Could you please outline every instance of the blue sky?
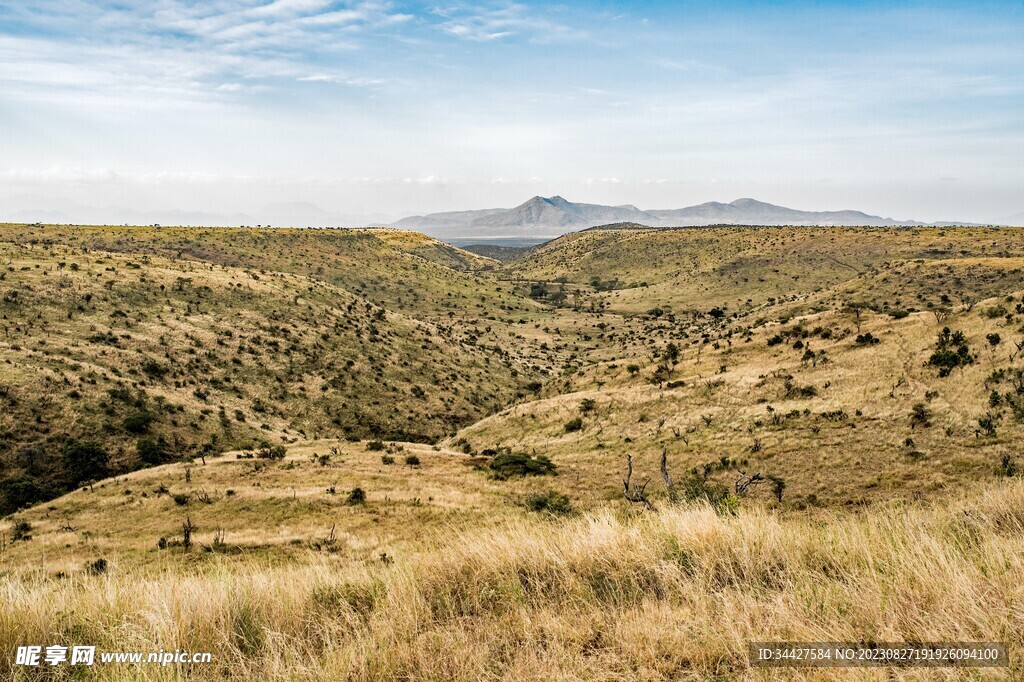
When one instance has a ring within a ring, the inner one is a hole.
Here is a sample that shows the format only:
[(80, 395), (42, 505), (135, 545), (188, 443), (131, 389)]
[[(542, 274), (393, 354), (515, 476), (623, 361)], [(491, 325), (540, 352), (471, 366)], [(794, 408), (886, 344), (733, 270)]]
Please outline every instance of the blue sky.
[(857, 208), (897, 218), (992, 220), (1024, 210), (1024, 3), (727, 2), (479, 3), (334, 2), (329, 0), (239, 0), (118, 2), (0, 0), (0, 216), (50, 206), (68, 214), (180, 209), (257, 214), (267, 203), (311, 202), (334, 214), (381, 214), (514, 205), (536, 194), (561, 194), (573, 200), (663, 208), (747, 196), (808, 209)]

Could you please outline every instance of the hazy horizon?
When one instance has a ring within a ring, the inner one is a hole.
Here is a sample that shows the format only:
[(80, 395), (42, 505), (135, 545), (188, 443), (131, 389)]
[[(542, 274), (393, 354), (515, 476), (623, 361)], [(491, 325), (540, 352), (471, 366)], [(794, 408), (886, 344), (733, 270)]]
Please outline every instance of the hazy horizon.
[(26, 5), (0, 1), (0, 220), (30, 211), (109, 219), (174, 211), (259, 217), (269, 204), (310, 203), (332, 216), (365, 216), (371, 222), (430, 212), (516, 206), (534, 195), (562, 195), (572, 201), (660, 209), (747, 197), (803, 210), (856, 210), (900, 220), (989, 222), (1024, 212), (1024, 119), (1024, 8), (1018, 3), (843, 3), (663, 2), (437, 4), (314, 0), (219, 0), (202, 4), (165, 0), (138, 9), (118, 3), (51, 0)]

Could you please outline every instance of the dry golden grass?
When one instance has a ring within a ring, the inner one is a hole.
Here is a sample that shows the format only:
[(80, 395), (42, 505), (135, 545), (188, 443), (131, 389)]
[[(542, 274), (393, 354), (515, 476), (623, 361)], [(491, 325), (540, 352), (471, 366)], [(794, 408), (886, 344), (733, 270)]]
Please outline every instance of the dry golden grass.
[[(578, 482), (567, 489), (576, 495), (598, 486), (608, 498), (617, 495), (625, 453), (635, 455), (641, 476), (657, 476), (661, 448), (668, 448), (672, 470), (681, 476), (694, 467), (728, 458), (749, 473), (775, 474), (787, 480), (786, 500), (790, 505), (851, 504), (955, 491), (966, 481), (997, 478), (1003, 454), (1017, 459), (1024, 426), (1006, 412), (994, 437), (979, 433), (978, 419), (990, 412), (990, 393), (998, 386), (986, 380), (993, 370), (1012, 366), (1013, 342), (1023, 340), (1018, 324), (986, 314), (993, 306), (1008, 305), (996, 297), (951, 315), (940, 324), (931, 313), (918, 312), (901, 319), (869, 311), (862, 313), (861, 332), (873, 334), (881, 343), (858, 346), (854, 315), (834, 309), (790, 317), (785, 325), (768, 321), (751, 331), (749, 343), (738, 333), (718, 347), (668, 336), (681, 346), (679, 362), (667, 380), (683, 384), (673, 389), (651, 382), (664, 341), (651, 349), (639, 344), (632, 357), (592, 364), (578, 374), (549, 383), (558, 389), (537, 400), (514, 405), (461, 430), (444, 444), (456, 448), (467, 442), (474, 451), (503, 447), (546, 454), (561, 466), (564, 476)], [(928, 361), (942, 326), (964, 331), (978, 361), (943, 379)], [(782, 331), (796, 328), (833, 330), (831, 338), (812, 335), (768, 347), (767, 340)], [(916, 424), (910, 419), (914, 404), (927, 405), (931, 425)], [(787, 376), (793, 387), (814, 387), (815, 396), (786, 395)], [(813, 363), (803, 357), (808, 347), (828, 359)], [(738, 472), (732, 466), (716, 476), (730, 483)], [(578, 416), (583, 422), (579, 431), (567, 431), (565, 425)], [(1001, 344), (993, 350), (985, 337), (1000, 333)], [(821, 415), (843, 411), (842, 419), (830, 420)], [(591, 411), (580, 409), (584, 400), (595, 401)], [(640, 368), (634, 376), (626, 369), (631, 362)], [(771, 498), (766, 485), (758, 494), (765, 500)]]
[[(240, 459), (237, 453), (148, 468), (106, 480), (19, 513), (0, 525), (0, 538), (9, 537), (10, 523), (27, 520), (32, 526), (32, 540), (7, 544), (0, 553), (0, 571), (12, 572), (78, 573), (86, 563), (105, 557), (132, 567), (187, 567), (177, 552), (159, 550), (158, 539), (179, 540), (186, 516), (197, 526), (194, 538), (197, 548), (210, 548), (217, 533), (222, 533), (226, 552), (244, 561), (256, 558), (287, 562), (306, 555), (312, 545), (322, 544), (334, 528), (336, 543), (321, 548), (339, 563), (378, 559), (382, 553), (397, 557), (417, 546), (424, 534), (448, 527), (484, 527), (518, 510), (522, 499), (532, 490), (564, 488), (568, 481), (547, 477), (529, 480), (497, 481), (474, 469), (472, 457), (420, 444), (389, 444), (384, 451), (369, 450), (366, 443), (319, 441), (290, 446), (285, 460)], [(349, 492), (358, 487), (366, 492), (365, 504), (349, 505)], [(210, 552), (196, 552), (192, 560), (202, 562), (215, 558)], [(174, 501), (176, 495), (188, 496), (182, 505)], [(405, 462), (410, 455), (419, 459), (415, 466)]]
[[(753, 671), (747, 663), (747, 640), (831, 640), (868, 641), (961, 640), (1008, 641), (1013, 652), (1024, 646), (1024, 583), (1024, 483), (1014, 480), (936, 506), (892, 505), (857, 514), (829, 514), (813, 520), (754, 510), (723, 518), (704, 507), (665, 508), (659, 513), (616, 513), (610, 510), (560, 522), (536, 518), (512, 518), (487, 531), (449, 528), (423, 539), (421, 551), (388, 565), (374, 560), (345, 565), (315, 553), (289, 564), (222, 557), (191, 570), (174, 567), (140, 573), (118, 565), (103, 576), (8, 575), (0, 579), (0, 655), (10, 658), (19, 643), (94, 643), (102, 649), (211, 651), (213, 667), (93, 667), (89, 679), (412, 679), (435, 680), (524, 679), (748, 679), (855, 680), (1020, 679), (1020, 659), (1011, 654), (1012, 668), (984, 673), (930, 669), (900, 671), (835, 669)], [(19, 670), (12, 679), (31, 679)]]

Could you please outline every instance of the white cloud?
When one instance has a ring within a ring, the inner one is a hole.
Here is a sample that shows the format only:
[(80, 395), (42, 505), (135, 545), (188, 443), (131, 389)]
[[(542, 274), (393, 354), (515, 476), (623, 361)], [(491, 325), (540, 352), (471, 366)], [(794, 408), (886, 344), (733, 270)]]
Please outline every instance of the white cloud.
[(532, 40), (543, 42), (582, 38), (587, 34), (581, 29), (556, 22), (544, 17), (522, 4), (508, 4), (494, 8), (454, 6), (434, 9), (435, 14), (446, 19), (439, 26), (442, 30), (451, 35), (473, 41), (482, 42), (497, 40), (508, 37), (522, 35)]
[(278, 17), (283, 15), (315, 13), (331, 5), (330, 0), (273, 0), (273, 2), (253, 8), (248, 12), (255, 16), (259, 16)]

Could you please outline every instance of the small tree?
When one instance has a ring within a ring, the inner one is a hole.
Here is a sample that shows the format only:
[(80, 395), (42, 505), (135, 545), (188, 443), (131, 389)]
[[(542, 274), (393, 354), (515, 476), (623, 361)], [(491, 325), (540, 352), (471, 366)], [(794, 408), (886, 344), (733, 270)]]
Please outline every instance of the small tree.
[(852, 302), (848, 302), (845, 307), (846, 311), (853, 314), (858, 335), (861, 331), (863, 311), (868, 307), (868, 304), (862, 301), (854, 301)]
[(186, 552), (192, 546), (192, 535), (196, 528), (187, 515), (186, 520), (182, 525), (182, 536), (183, 534), (182, 545)]

